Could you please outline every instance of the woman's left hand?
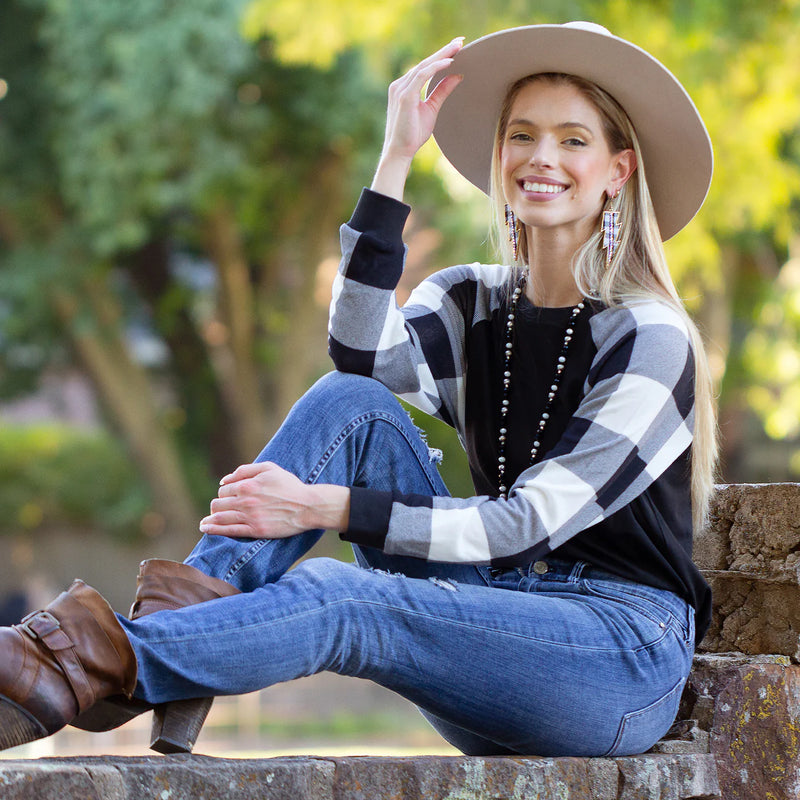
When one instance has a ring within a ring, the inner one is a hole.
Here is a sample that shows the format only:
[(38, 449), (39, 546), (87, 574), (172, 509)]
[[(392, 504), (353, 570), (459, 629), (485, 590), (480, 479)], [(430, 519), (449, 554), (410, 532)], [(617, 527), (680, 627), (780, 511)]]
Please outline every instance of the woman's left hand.
[(342, 530), (346, 527), (349, 510), (349, 488), (330, 485), (308, 485), (274, 463), (264, 462), (241, 466), (222, 479), (218, 497), (211, 502), (211, 514), (201, 521), (200, 530), (206, 534), (245, 538), (284, 538), (314, 528), (330, 528)]

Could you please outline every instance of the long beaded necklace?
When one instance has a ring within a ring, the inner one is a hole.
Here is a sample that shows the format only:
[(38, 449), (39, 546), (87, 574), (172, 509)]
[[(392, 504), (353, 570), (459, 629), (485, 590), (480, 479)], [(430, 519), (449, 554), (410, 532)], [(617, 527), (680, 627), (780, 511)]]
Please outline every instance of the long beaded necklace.
[[(505, 449), (508, 436), (507, 417), (510, 404), (509, 398), (511, 383), (511, 369), (513, 358), (513, 334), (518, 304), (524, 285), (524, 276), (513, 291), (506, 324), (506, 332), (504, 356), (503, 391), (500, 413), (500, 426), (498, 436), (498, 479), (500, 498), (507, 499), (508, 491), (505, 475), (506, 460)], [(555, 373), (548, 391), (546, 404), (536, 428), (535, 437), (530, 453), (530, 465), (534, 464), (538, 455), (543, 433), (550, 418), (550, 413), (556, 398), (566, 364), (566, 357), (574, 332), (574, 326), (585, 305), (582, 299), (572, 310), (564, 335), (562, 347), (556, 363)]]

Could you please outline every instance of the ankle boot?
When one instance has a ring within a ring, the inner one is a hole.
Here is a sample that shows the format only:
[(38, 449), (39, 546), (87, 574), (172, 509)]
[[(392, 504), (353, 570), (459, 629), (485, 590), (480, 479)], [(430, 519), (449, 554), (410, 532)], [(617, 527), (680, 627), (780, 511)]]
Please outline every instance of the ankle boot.
[[(135, 699), (131, 701), (123, 696), (116, 696), (100, 702), (71, 722), (72, 726), (91, 731), (106, 731), (120, 726), (136, 716), (152, 708), (154, 714), (150, 748), (162, 753), (191, 752), (214, 699), (204, 698), (174, 701), (156, 706)], [(151, 558), (140, 564), (135, 599), (128, 616), (133, 620), (158, 611), (177, 609), (216, 598), (238, 594), (239, 590), (227, 582), (208, 576), (196, 569), (183, 563)]]
[(21, 745), (52, 734), (64, 727), (77, 715), (105, 697), (116, 694), (131, 697), (136, 684), (137, 667), (134, 652), (112, 609), (100, 594), (81, 581), (76, 580), (68, 590), (60, 595), (43, 610), (27, 615), (19, 625), (0, 628), (0, 749)]

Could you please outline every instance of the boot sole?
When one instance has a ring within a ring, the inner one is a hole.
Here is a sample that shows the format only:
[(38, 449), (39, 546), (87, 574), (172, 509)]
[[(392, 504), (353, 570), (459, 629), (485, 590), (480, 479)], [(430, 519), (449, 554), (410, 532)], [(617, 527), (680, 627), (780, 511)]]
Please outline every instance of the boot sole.
[(99, 701), (68, 723), (73, 727), (92, 732), (103, 732), (115, 729), (125, 724), (136, 717), (150, 710), (154, 707), (145, 701), (135, 699), (129, 700), (121, 695), (119, 699), (112, 697)]
[(172, 702), (156, 706), (154, 712), (150, 749), (163, 754), (191, 753), (213, 702), (213, 698), (200, 698)]
[(48, 730), (26, 711), (7, 698), (0, 696), (0, 750), (3, 750), (28, 743), (45, 737), (49, 735)]

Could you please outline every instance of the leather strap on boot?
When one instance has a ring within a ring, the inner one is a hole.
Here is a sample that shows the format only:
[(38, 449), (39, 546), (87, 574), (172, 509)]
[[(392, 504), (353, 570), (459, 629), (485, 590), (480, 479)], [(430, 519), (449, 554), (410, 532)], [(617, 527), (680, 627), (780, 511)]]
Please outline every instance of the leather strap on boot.
[(62, 669), (75, 695), (80, 710), (90, 707), (96, 700), (95, 693), (72, 641), (62, 628), (58, 620), (45, 609), (27, 615), (16, 628), (23, 630), (31, 637), (40, 641), (52, 654)]
[(106, 697), (116, 694), (131, 696), (136, 684), (137, 668), (135, 655), (127, 636), (112, 609), (100, 594), (81, 581), (75, 581), (67, 592), (62, 593), (44, 609), (30, 614), (20, 624), (0, 629), (0, 709), (3, 713), (3, 722), (10, 731), (0, 742), (4, 746), (10, 746), (55, 732), (67, 724), (80, 712)]
[[(82, 581), (76, 579), (67, 591), (61, 594), (43, 610), (29, 615), (19, 627), (47, 648), (64, 671), (82, 710), (90, 693), (94, 695), (89, 704), (98, 698), (121, 692), (130, 698), (136, 685), (137, 667), (132, 647), (113, 610), (101, 595)], [(89, 690), (85, 685), (84, 676), (88, 676)]]

